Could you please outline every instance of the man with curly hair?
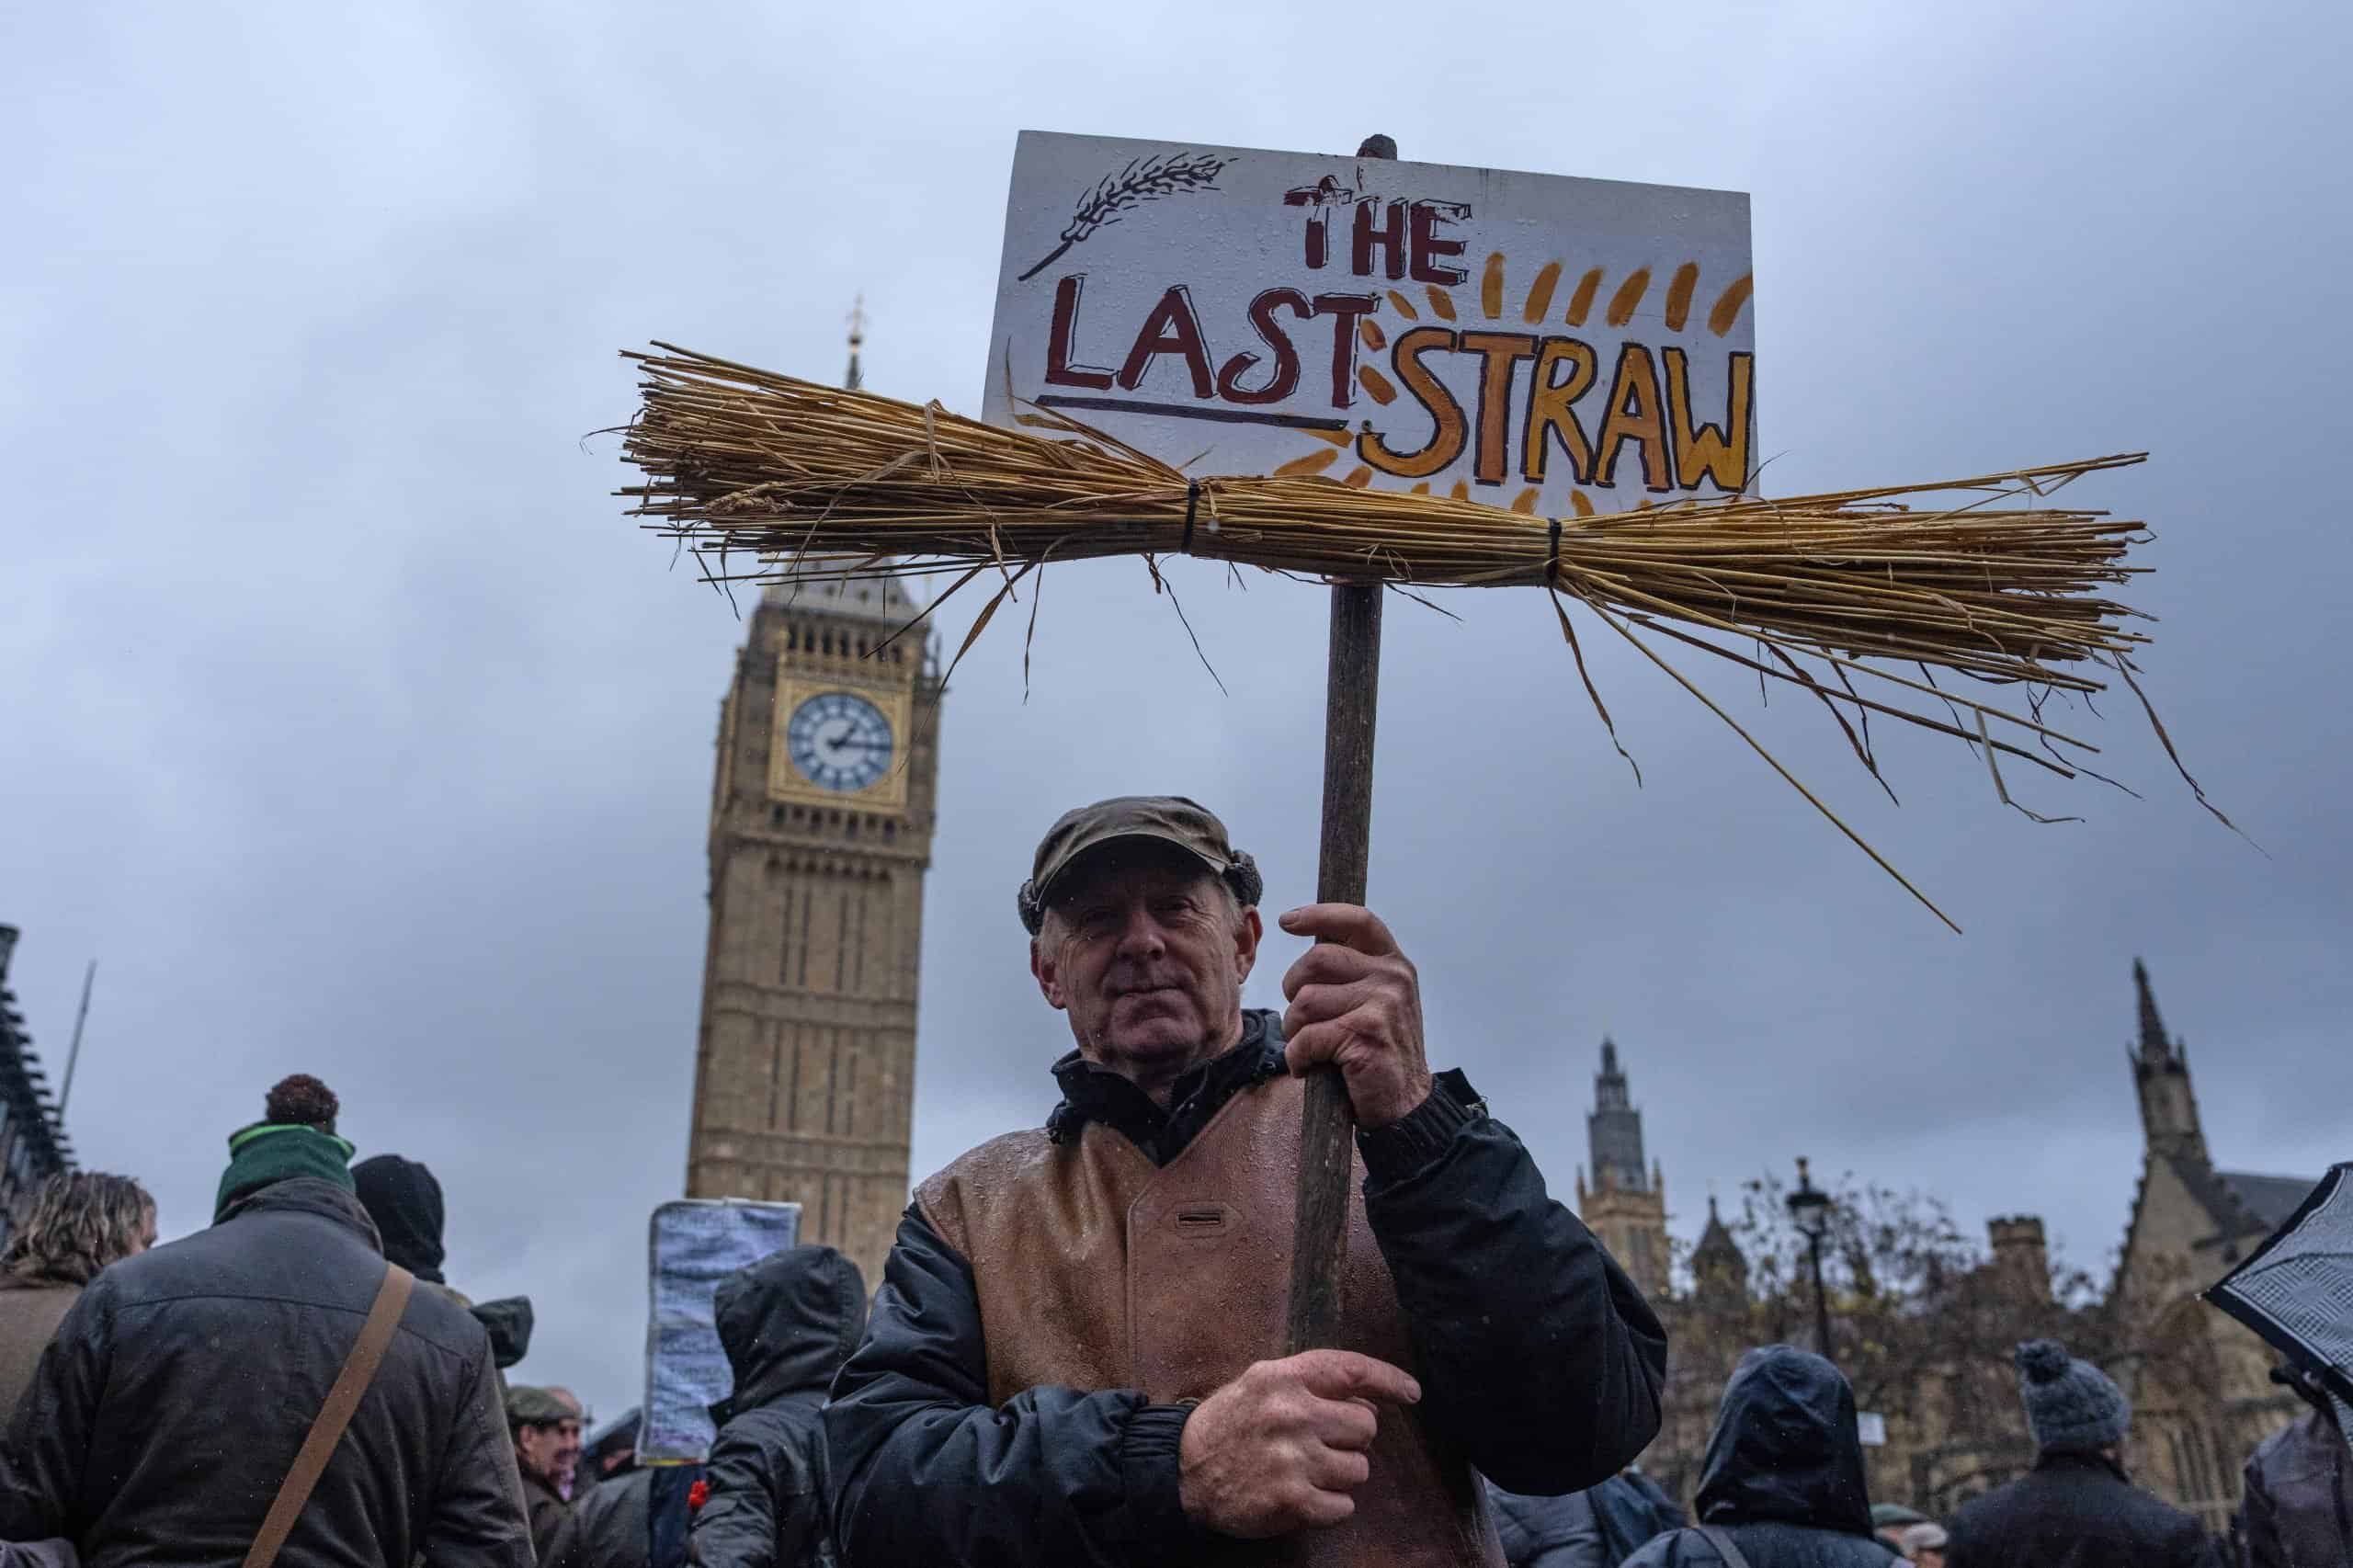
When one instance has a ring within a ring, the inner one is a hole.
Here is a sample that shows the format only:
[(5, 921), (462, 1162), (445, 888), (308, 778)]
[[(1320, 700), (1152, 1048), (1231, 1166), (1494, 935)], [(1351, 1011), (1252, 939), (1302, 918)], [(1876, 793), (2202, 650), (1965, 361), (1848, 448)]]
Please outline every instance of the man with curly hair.
[(152, 1197), (131, 1177), (94, 1172), (66, 1171), (52, 1175), (34, 1191), (0, 1257), (0, 1414), (15, 1407), (61, 1320), (92, 1278), (106, 1266), (154, 1245), (157, 1233), (157, 1209)]

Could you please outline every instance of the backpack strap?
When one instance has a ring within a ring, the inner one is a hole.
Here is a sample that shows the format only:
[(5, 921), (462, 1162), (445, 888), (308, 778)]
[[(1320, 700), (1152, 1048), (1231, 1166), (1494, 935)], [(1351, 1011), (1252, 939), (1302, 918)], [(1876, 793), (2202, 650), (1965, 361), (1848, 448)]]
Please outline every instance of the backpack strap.
[(269, 1509), (263, 1525), (244, 1558), (244, 1568), (271, 1568), (389, 1349), (412, 1291), (415, 1277), (398, 1266), (390, 1265), (367, 1318)]
[(1721, 1527), (1703, 1524), (1693, 1528), (1714, 1547), (1727, 1568), (1751, 1568), (1749, 1562), (1740, 1551), (1728, 1531)]

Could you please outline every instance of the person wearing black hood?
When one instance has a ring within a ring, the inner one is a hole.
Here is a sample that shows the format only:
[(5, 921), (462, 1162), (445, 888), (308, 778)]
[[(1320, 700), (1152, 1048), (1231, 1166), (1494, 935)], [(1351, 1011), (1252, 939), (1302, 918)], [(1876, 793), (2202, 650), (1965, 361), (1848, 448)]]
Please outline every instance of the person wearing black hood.
[(0, 1444), (0, 1540), (74, 1540), (87, 1568), (122, 1568), (156, 1562), (232, 1564), (247, 1557), (367, 1324), (391, 1328), (381, 1357), (283, 1540), (282, 1562), (406, 1568), (419, 1557), (439, 1568), (533, 1568), (530, 1541), (483, 1328), (462, 1310), (388, 1267), (375, 1226), (353, 1194), (349, 1143), (335, 1132), (337, 1100), (319, 1080), (297, 1074), (269, 1091), (263, 1119), (233, 1134), (212, 1227), (114, 1264), (97, 1275), (63, 1319)]
[[(495, 1366), (501, 1372), (517, 1363), (526, 1354), (533, 1327), (533, 1312), (529, 1299), (517, 1296), (477, 1304), (448, 1284), (445, 1276), (445, 1206), (441, 1185), (425, 1164), (389, 1153), (370, 1157), (350, 1167), (357, 1196), (378, 1228), (388, 1260), (405, 1268), (419, 1281), (430, 1285), (473, 1314), (490, 1335)], [(503, 1374), (498, 1381), (502, 1405), (506, 1390)]]
[(722, 1426), (707, 1468), (708, 1494), (693, 1521), (688, 1558), (702, 1568), (801, 1568), (836, 1562), (827, 1501), (830, 1476), (819, 1414), (835, 1373), (857, 1346), (865, 1330), (869, 1306), (865, 1282), (854, 1262), (829, 1245), (802, 1245), (777, 1253), (722, 1281), (713, 1298), (717, 1330), (733, 1373), (733, 1393), (711, 1412)]
[(1729, 1379), (1703, 1461), (1696, 1510), (1700, 1523), (1657, 1537), (1626, 1562), (1625, 1568), (1884, 1568), (1899, 1559), (1874, 1537), (1852, 1388), (1826, 1358), (1782, 1344), (1749, 1350)]
[(387, 1153), (358, 1163), (350, 1168), (357, 1194), (378, 1228), (387, 1260), (408, 1269), (418, 1280), (448, 1288), (442, 1268), (446, 1256), (444, 1243), (445, 1207), (441, 1186), (426, 1165)]

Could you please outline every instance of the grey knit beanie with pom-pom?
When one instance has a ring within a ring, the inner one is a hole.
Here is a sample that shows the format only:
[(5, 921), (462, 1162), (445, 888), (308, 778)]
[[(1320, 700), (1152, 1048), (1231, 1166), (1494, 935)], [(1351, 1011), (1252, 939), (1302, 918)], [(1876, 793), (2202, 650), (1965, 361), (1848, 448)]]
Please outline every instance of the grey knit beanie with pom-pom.
[(2039, 1450), (2095, 1451), (2122, 1443), (2130, 1422), (2130, 1403), (2117, 1384), (2096, 1366), (2070, 1356), (2063, 1344), (2044, 1338), (2018, 1345), (2014, 1358), (2020, 1375), (2020, 1393), (2030, 1429)]

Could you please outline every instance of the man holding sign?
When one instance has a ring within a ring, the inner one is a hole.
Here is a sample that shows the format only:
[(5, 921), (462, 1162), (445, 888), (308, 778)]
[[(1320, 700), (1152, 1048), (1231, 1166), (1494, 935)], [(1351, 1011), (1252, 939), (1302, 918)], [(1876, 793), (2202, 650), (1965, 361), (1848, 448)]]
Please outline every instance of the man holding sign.
[[(1259, 873), (1211, 812), (1179, 797), (1108, 800), (1064, 814), (1042, 840), (1019, 900), (1034, 976), (1048, 1004), (1067, 1015), (1077, 1047), (1053, 1067), (1063, 1097), (1041, 1129), (995, 1139), (922, 1184), (902, 1223), (865, 1343), (840, 1375), (825, 1415), (842, 1545), (850, 1561), (945, 1564), (1218, 1562), (1254, 1553), (1241, 1542), (1279, 1536), (1306, 1562), (1499, 1565), (1474, 1467), (1511, 1491), (1554, 1494), (1597, 1483), (1633, 1458), (1657, 1431), (1665, 1335), (1637, 1290), (1574, 1217), (1550, 1198), (1529, 1153), (1458, 1074), (1427, 1066), (1416, 973), (1381, 919), (1356, 904), (1309, 904), (1279, 917), (1287, 934), (1318, 940), (1285, 975), (1286, 1014), (1243, 1011), (1240, 994), (1262, 937)], [(1359, 1126), (1339, 1346), (1267, 1360), (1283, 1336), (1303, 1072), (1337, 1066)]]

